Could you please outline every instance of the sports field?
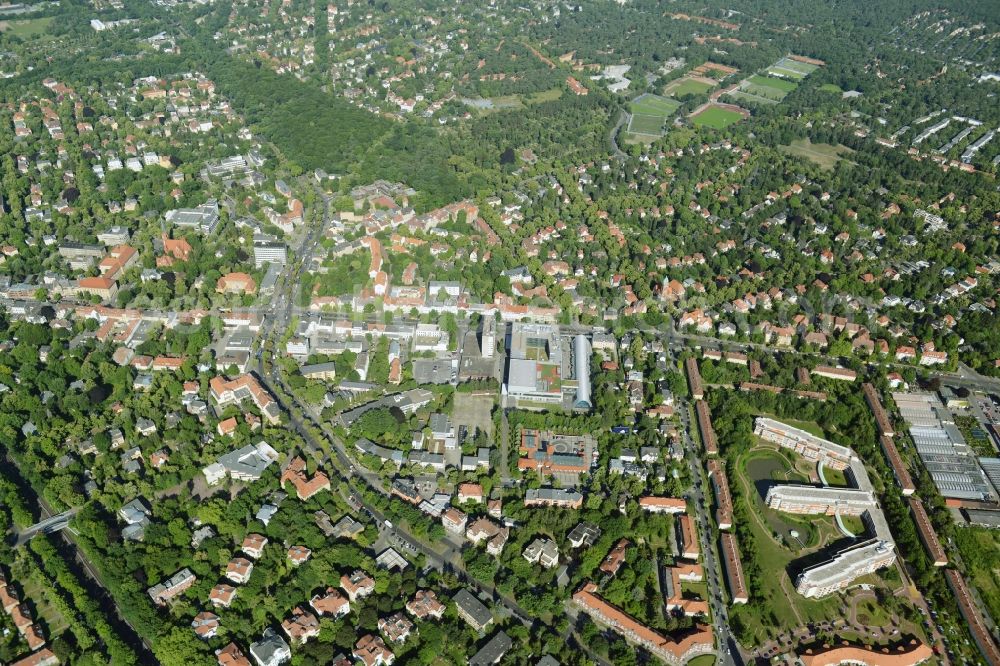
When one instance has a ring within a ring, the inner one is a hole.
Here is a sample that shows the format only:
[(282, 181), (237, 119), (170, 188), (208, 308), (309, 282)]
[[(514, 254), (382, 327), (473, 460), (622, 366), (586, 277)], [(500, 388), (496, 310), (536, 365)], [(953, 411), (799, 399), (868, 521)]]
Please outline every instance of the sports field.
[(634, 140), (647, 141), (658, 138), (663, 135), (663, 129), (668, 117), (674, 114), (681, 104), (673, 99), (651, 94), (645, 94), (638, 97), (630, 103), (631, 118), (626, 131)]
[(627, 131), (632, 134), (637, 134), (653, 136), (657, 137), (661, 135), (664, 122), (664, 117), (658, 115), (654, 116), (641, 114), (633, 114), (630, 121)]
[(797, 80), (802, 79), (818, 69), (817, 65), (801, 62), (787, 57), (783, 57), (769, 69), (769, 72)]
[(674, 100), (661, 96), (649, 94), (644, 94), (632, 101), (630, 107), (632, 113), (637, 115), (658, 116), (666, 117), (672, 114), (680, 107), (680, 103)]
[(798, 85), (793, 82), (771, 77), (766, 77), (759, 75), (754, 75), (749, 79), (753, 84), (763, 86), (774, 88), (788, 93), (796, 89)]
[(798, 86), (794, 82), (775, 78), (758, 75), (754, 75), (744, 81), (740, 89), (743, 92), (771, 101), (780, 101)]
[(704, 94), (716, 86), (700, 79), (686, 77), (672, 82), (665, 87), (664, 93), (675, 97), (679, 97), (691, 94)]
[(743, 119), (744, 116), (738, 112), (720, 106), (710, 105), (699, 112), (691, 116), (691, 120), (694, 125), (701, 127), (708, 127), (716, 129), (722, 129)]

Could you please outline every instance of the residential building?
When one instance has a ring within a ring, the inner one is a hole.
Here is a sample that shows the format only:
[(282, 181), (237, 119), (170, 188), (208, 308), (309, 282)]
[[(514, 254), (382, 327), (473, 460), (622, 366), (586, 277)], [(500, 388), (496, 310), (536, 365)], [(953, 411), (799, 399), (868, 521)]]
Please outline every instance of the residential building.
[(679, 552), (682, 558), (693, 560), (697, 560), (700, 556), (700, 549), (694, 524), (689, 515), (685, 514), (677, 515), (675, 528), (677, 533)]
[(614, 576), (625, 561), (626, 557), (627, 549), (630, 544), (628, 539), (623, 538), (611, 549), (599, 567), (600, 571), (610, 576)]
[(306, 461), (297, 455), (286, 467), (281, 476), (281, 485), (289, 482), (293, 485), (300, 500), (305, 501), (311, 498), (321, 491), (330, 489), (330, 480), (323, 472), (317, 470), (311, 479), (306, 474)]
[(553, 540), (542, 538), (537, 538), (527, 546), (523, 552), (523, 556), (526, 561), (533, 564), (537, 563), (546, 568), (552, 568), (558, 565), (559, 561), (559, 552), (557, 544)]
[(462, 588), (453, 598), (457, 609), (458, 615), (477, 631), (482, 631), (493, 622), (493, 616), (489, 609), (477, 598), (466, 589)]
[(727, 476), (722, 462), (716, 459), (710, 459), (707, 464), (710, 479), (712, 483), (716, 502), (716, 521), (720, 530), (727, 530), (731, 528), (733, 519), (733, 506)]
[(423, 620), (431, 617), (440, 620), (443, 616), (446, 606), (437, 599), (436, 593), (432, 590), (417, 590), (413, 599), (406, 604), (406, 609), (418, 619)]
[(509, 536), (509, 528), (500, 526), (486, 518), (479, 518), (467, 527), (465, 534), (467, 538), (475, 544), (487, 541), (487, 552), (492, 555), (497, 556), (501, 554)]
[(291, 616), (283, 621), (281, 626), (292, 643), (301, 645), (306, 643), (311, 638), (318, 636), (320, 630), (318, 618), (300, 605), (293, 609)]
[(734, 535), (729, 533), (721, 533), (720, 538), (720, 548), (732, 604), (748, 604), (748, 589), (741, 560), (738, 544)]
[(638, 502), (639, 508), (652, 513), (665, 513), (674, 514), (685, 513), (687, 509), (686, 501), (678, 498), (664, 497), (646, 496), (640, 498)]
[(212, 590), (209, 595), (209, 601), (216, 607), (228, 608), (236, 596), (238, 590), (234, 586), (224, 583), (218, 583)]
[(453, 507), (448, 509), (441, 514), (441, 518), (442, 524), (447, 531), (454, 534), (462, 534), (466, 531), (467, 519), (467, 515), (463, 512)]
[(960, 573), (953, 569), (946, 569), (945, 574), (949, 587), (954, 595), (961, 614), (987, 663), (991, 666), (995, 666), (1000, 663), (1000, 649), (995, 641), (995, 636), (987, 626), (982, 613), (972, 596), (968, 585)]
[(857, 578), (892, 564), (895, 560), (896, 555), (892, 544), (876, 539), (872, 539), (841, 551), (832, 559), (804, 570), (796, 579), (796, 591), (808, 598), (818, 598), (845, 589)]
[(711, 652), (714, 648), (714, 637), (711, 627), (704, 625), (697, 625), (690, 631), (678, 637), (666, 636), (643, 624), (604, 600), (596, 594), (598, 586), (593, 583), (587, 583), (573, 595), (573, 602), (598, 623), (609, 627), (631, 642), (639, 645), (672, 666), (681, 666), (695, 656)]
[(583, 498), (582, 494), (578, 492), (564, 489), (552, 488), (544, 488), (534, 489), (530, 488), (526, 490), (524, 504), (526, 506), (545, 506), (576, 509), (581, 508)]
[(351, 575), (344, 574), (341, 578), (340, 585), (347, 593), (350, 601), (354, 602), (361, 598), (369, 596), (375, 589), (375, 581), (363, 571), (359, 570), (355, 570)]
[(214, 377), (210, 382), (211, 395), (221, 409), (231, 404), (238, 404), (247, 399), (252, 401), (270, 423), (274, 425), (280, 422), (280, 409), (277, 403), (267, 390), (262, 387), (257, 378), (249, 374), (244, 374), (234, 379), (228, 380), (220, 376)]
[(251, 644), (250, 652), (258, 666), (280, 666), (291, 659), (291, 649), (281, 636), (272, 628), (268, 626), (260, 640)]
[(202, 611), (194, 617), (191, 624), (192, 628), (197, 636), (204, 640), (214, 637), (217, 633), (220, 626), (219, 618), (216, 614), (206, 611)]
[(333, 587), (328, 587), (324, 592), (318, 593), (311, 598), (310, 604), (320, 616), (329, 616), (335, 619), (347, 614), (350, 612), (350, 604), (349, 599), (342, 594), (339, 590)]
[(218, 662), (218, 666), (251, 666), (250, 662), (235, 643), (230, 643), (226, 646), (214, 652)]
[(253, 569), (253, 562), (243, 557), (233, 557), (227, 565), (225, 575), (229, 580), (238, 585), (246, 583), (249, 579)]
[(790, 449), (795, 451), (807, 459), (821, 461), (826, 465), (837, 470), (843, 470), (850, 466), (855, 457), (850, 449), (819, 437), (798, 428), (764, 417), (757, 417), (755, 423), (754, 434), (763, 439), (777, 444), (781, 447)]
[(257, 560), (262, 556), (264, 548), (269, 541), (267, 537), (256, 533), (252, 533), (246, 536), (242, 544), (242, 551), (250, 558)]
[(474, 655), (469, 659), (469, 666), (489, 666), (500, 663), (500, 662), (513, 645), (512, 639), (503, 631), (499, 631)]
[(718, 455), (718, 440), (712, 424), (710, 410), (706, 401), (700, 400), (695, 403), (697, 420), (702, 441), (707, 456), (713, 456)]
[(824, 666), (846, 664), (861, 666), (915, 666), (933, 659), (935, 655), (931, 648), (913, 638), (909, 643), (891, 647), (877, 647), (846, 644), (835, 646), (824, 646), (820, 648), (807, 648), (798, 652), (798, 662), (805, 666)]
[(358, 640), (352, 653), (354, 657), (362, 662), (366, 666), (389, 666), (394, 662), (395, 656), (385, 645), (381, 637), (368, 634)]
[(934, 566), (941, 567), (947, 565), (948, 558), (926, 511), (920, 499), (915, 496), (909, 496), (907, 500), (917, 526), (917, 531), (930, 559)]
[(383, 633), (390, 642), (397, 643), (404, 643), (414, 629), (414, 625), (403, 613), (396, 613), (386, 618), (380, 618), (378, 623), (379, 631)]
[(592, 546), (600, 536), (601, 532), (600, 528), (592, 523), (586, 522), (580, 522), (567, 536), (567, 540), (572, 548), (579, 548), (583, 546)]
[(197, 580), (194, 574), (188, 569), (184, 568), (179, 571), (169, 578), (160, 583), (149, 588), (147, 592), (156, 605), (163, 606), (169, 603), (193, 585)]

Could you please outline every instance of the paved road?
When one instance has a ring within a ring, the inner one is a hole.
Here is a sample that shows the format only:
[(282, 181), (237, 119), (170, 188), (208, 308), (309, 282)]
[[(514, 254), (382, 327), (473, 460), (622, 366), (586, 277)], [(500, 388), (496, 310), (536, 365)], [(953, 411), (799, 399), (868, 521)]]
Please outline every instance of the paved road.
[(688, 402), (679, 402), (677, 411), (682, 423), (682, 433), (693, 484), (688, 496), (695, 508), (696, 527), (699, 534), (712, 618), (712, 624), (717, 640), (717, 663), (723, 666), (742, 666), (743, 662), (736, 639), (730, 634), (728, 611), (722, 574), (716, 553), (711, 509), (712, 497), (706, 490), (707, 483), (704, 479), (704, 467), (699, 446), (691, 435), (693, 426)]
[(68, 526), (70, 521), (78, 512), (81, 507), (74, 507), (62, 513), (46, 518), (31, 526), (19, 531), (16, 536), (15, 547), (20, 546), (27, 542), (39, 533), (43, 533), (48, 534), (60, 531)]

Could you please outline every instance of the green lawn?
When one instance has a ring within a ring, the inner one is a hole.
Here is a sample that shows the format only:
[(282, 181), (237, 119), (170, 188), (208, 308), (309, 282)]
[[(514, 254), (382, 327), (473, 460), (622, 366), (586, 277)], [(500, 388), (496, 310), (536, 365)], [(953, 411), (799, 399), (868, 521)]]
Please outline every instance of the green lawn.
[[(738, 485), (738, 490), (748, 498), (753, 516), (749, 522), (757, 551), (757, 560), (763, 571), (761, 586), (766, 611), (762, 613), (758, 605), (734, 608), (733, 613), (739, 615), (739, 621), (747, 625), (761, 642), (776, 631), (789, 631), (809, 622), (828, 620), (840, 617), (840, 600), (836, 595), (818, 600), (806, 599), (794, 591), (794, 584), (787, 572), (789, 565), (809, 550), (795, 552), (775, 541), (769, 529), (761, 526), (770, 524), (764, 514), (766, 509), (754, 490), (746, 471), (746, 463), (759, 455), (758, 450), (737, 461), (732, 481)], [(822, 525), (822, 530), (830, 530), (829, 525)], [(819, 521), (814, 521), (814, 527), (820, 528)]]
[(776, 62), (773, 66), (778, 68), (793, 71), (805, 76), (809, 75), (819, 67), (817, 65), (806, 63), (800, 61), (785, 57)]
[(687, 666), (712, 666), (716, 663), (716, 659), (714, 655), (701, 655), (696, 657), (687, 663)]
[(631, 118), (628, 129), (629, 133), (657, 136), (661, 136), (663, 126), (665, 119), (663, 116), (634, 114)]
[(850, 148), (839, 144), (835, 145), (819, 143), (814, 145), (808, 138), (796, 140), (787, 146), (779, 146), (780, 150), (789, 154), (804, 158), (817, 164), (822, 168), (828, 170), (833, 168), (837, 162), (853, 152)]
[(738, 102), (743, 102), (755, 104), (760, 104), (771, 105), (776, 104), (780, 101), (776, 99), (770, 99), (756, 95), (738, 89), (726, 94), (726, 97), (735, 103)]
[(506, 96), (494, 97), (489, 99), (493, 106), (492, 111), (508, 110), (524, 108), (520, 97), (517, 95), (508, 95)]
[(976, 587), (985, 604), (993, 617), (1000, 617), (1000, 530), (975, 527), (963, 527), (955, 530), (955, 539), (968, 575), (967, 580)]
[(887, 612), (879, 606), (875, 599), (867, 598), (856, 603), (857, 615), (857, 619), (861, 624), (869, 626), (886, 626), (890, 623), (891, 619)]
[(824, 469), (824, 475), (828, 485), (839, 487), (849, 487), (845, 475), (843, 471), (830, 468), (827, 465)]
[(21, 38), (30, 38), (41, 34), (45, 32), (54, 19), (53, 17), (46, 17), (42, 18), (10, 21), (0, 21), (0, 31)]
[(530, 104), (538, 104), (553, 101), (561, 97), (563, 91), (561, 87), (557, 87), (549, 90), (539, 92), (529, 96), (527, 102)]
[(639, 97), (631, 102), (630, 107), (632, 113), (638, 115), (661, 116), (664, 118), (672, 114), (680, 107), (680, 103), (674, 100), (660, 96), (647, 94)]
[(820, 85), (819, 90), (825, 92), (836, 94), (842, 94), (843, 90), (838, 86), (831, 83)]
[(68, 624), (64, 617), (47, 601), (45, 594), (32, 578), (27, 580), (21, 581), (24, 592), (24, 597), (31, 600), (35, 606), (36, 620), (41, 621), (46, 628), (50, 637), (58, 635), (67, 629)]
[(715, 87), (699, 80), (689, 79), (682, 79), (670, 84), (666, 88), (665, 93), (675, 97), (691, 94), (703, 94)]
[(866, 529), (864, 522), (860, 517), (847, 515), (842, 515), (841, 518), (844, 525), (847, 530), (856, 535), (859, 536), (865, 533)]
[(691, 118), (693, 124), (699, 127), (708, 127), (718, 129), (723, 129), (743, 119), (743, 117), (740, 113), (716, 106), (710, 106)]
[(774, 88), (782, 91), (787, 94), (797, 88), (797, 84), (793, 82), (778, 78), (761, 76), (760, 74), (750, 77), (749, 81), (754, 84), (760, 86)]

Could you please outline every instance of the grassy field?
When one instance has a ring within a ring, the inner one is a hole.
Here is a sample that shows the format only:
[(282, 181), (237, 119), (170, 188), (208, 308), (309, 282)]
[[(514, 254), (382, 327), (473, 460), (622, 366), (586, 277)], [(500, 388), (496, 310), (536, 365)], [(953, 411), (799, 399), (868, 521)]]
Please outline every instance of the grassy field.
[(630, 103), (631, 118), (626, 129), (626, 140), (638, 142), (649, 141), (660, 137), (663, 133), (663, 128), (669, 116), (673, 115), (680, 106), (679, 102), (662, 96), (645, 94), (638, 97)]
[(968, 581), (976, 588), (993, 617), (1000, 617), (1000, 531), (974, 527), (963, 527), (955, 531), (956, 541), (968, 574)]
[(680, 102), (657, 95), (642, 95), (631, 102), (630, 108), (632, 113), (638, 115), (659, 116), (666, 117), (672, 114), (680, 107)]
[(676, 97), (691, 94), (703, 94), (715, 87), (699, 80), (684, 78), (667, 85), (664, 92), (669, 95)]
[(782, 58), (772, 66), (780, 70), (793, 72), (799, 74), (803, 77), (807, 76), (817, 69), (817, 65), (802, 62), (788, 58)]
[(45, 32), (54, 19), (50, 17), (32, 19), (9, 21), (0, 21), (0, 31), (21, 38), (28, 38), (36, 36)]
[(808, 139), (794, 141), (788, 146), (779, 146), (779, 149), (786, 153), (807, 159), (817, 164), (822, 168), (828, 170), (833, 168), (837, 162), (854, 151), (842, 145), (820, 144), (814, 144)]
[(797, 88), (797, 84), (793, 82), (782, 79), (757, 75), (750, 77), (749, 81), (755, 85), (774, 88), (784, 92), (787, 94)]
[(563, 91), (561, 87), (557, 87), (549, 90), (538, 92), (528, 97), (527, 103), (532, 104), (536, 104), (548, 102), (558, 99), (562, 96)]
[(790, 564), (802, 555), (802, 551), (794, 552), (776, 541), (767, 527), (768, 522), (762, 514), (763, 505), (747, 475), (745, 463), (759, 452), (754, 452), (745, 459), (738, 460), (734, 477), (741, 493), (750, 500), (752, 517), (749, 521), (757, 551), (757, 558), (764, 571), (761, 581), (763, 598), (768, 600), (766, 613), (742, 612), (743, 608), (733, 611), (739, 614), (741, 622), (746, 623), (761, 641), (776, 630), (783, 632), (798, 628), (809, 622), (831, 620), (841, 616), (839, 599), (835, 596), (817, 600), (806, 599), (794, 591), (794, 580), (789, 577), (788, 570)]
[(824, 475), (828, 485), (838, 487), (848, 487), (845, 475), (843, 471), (830, 468), (827, 465), (824, 469)]
[(533, 105), (553, 101), (559, 98), (562, 94), (562, 88), (555, 88), (543, 91), (529, 95), (508, 95), (488, 98), (494, 107), (484, 110), (488, 112), (505, 111), (522, 109), (527, 105)]
[(743, 119), (743, 117), (740, 113), (719, 107), (715, 106), (710, 106), (691, 118), (693, 124), (700, 127), (704, 126), (717, 129), (723, 129)]
[(741, 102), (770, 105), (777, 104), (778, 100), (762, 97), (738, 90), (734, 90), (734, 91), (727, 93), (726, 97), (734, 103)]
[(864, 522), (860, 517), (847, 515), (842, 515), (841, 518), (846, 529), (852, 533), (859, 536), (865, 533), (866, 529)]
[(716, 663), (716, 659), (714, 655), (699, 655), (687, 663), (687, 666), (712, 666)]
[(884, 609), (879, 606), (874, 599), (867, 598), (857, 602), (857, 618), (860, 623), (869, 626), (886, 626), (890, 624), (891, 619)]
[(523, 108), (523, 104), (519, 95), (508, 95), (507, 96), (503, 96), (488, 98), (494, 107), (489, 111), (511, 110)]
[(663, 116), (655, 115), (646, 115), (634, 114), (631, 118), (627, 132), (634, 134), (641, 134), (655, 136), (661, 136), (662, 130), (665, 119)]
[(825, 92), (836, 94), (842, 94), (843, 90), (838, 86), (831, 83), (820, 85), (819, 90)]
[(67, 629), (68, 624), (62, 616), (46, 599), (45, 594), (33, 579), (22, 581), (25, 598), (31, 599), (35, 607), (36, 617), (46, 628), (50, 636), (56, 636)]

